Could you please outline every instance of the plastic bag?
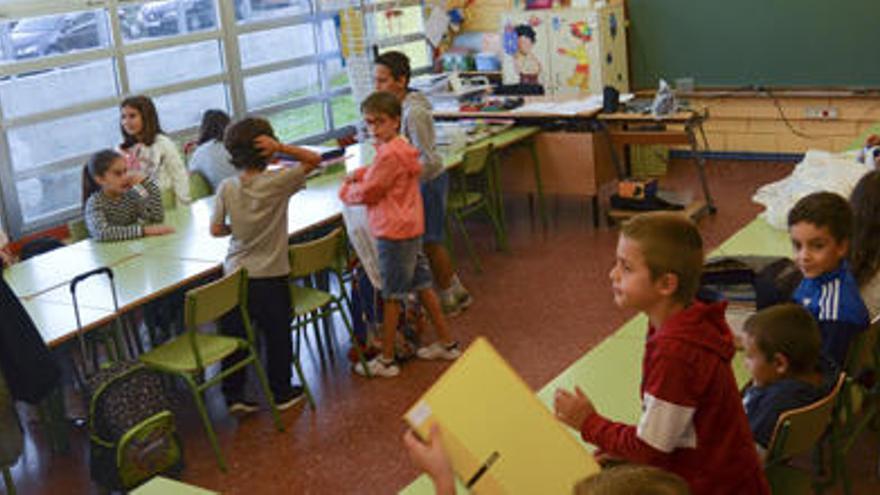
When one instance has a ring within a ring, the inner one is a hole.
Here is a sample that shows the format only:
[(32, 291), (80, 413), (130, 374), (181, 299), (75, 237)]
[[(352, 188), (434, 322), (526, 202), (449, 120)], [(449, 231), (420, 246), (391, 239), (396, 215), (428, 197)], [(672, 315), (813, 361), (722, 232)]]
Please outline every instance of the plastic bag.
[(808, 150), (802, 161), (797, 165), (791, 175), (779, 181), (760, 187), (753, 197), (753, 201), (767, 208), (761, 215), (771, 226), (783, 230), (787, 229), (787, 219), (788, 213), (798, 200), (814, 192), (825, 191), (835, 192), (848, 199), (856, 183), (873, 168), (857, 162), (853, 152), (835, 153), (817, 150)]

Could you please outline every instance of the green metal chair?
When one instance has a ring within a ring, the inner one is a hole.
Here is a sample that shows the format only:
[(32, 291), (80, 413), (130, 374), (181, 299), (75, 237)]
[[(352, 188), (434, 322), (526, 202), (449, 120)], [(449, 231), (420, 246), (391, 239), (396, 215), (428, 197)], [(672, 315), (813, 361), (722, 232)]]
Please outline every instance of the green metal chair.
[(89, 237), (89, 233), (84, 219), (80, 218), (70, 220), (67, 224), (69, 236), (71, 242), (77, 242), (85, 239)]
[(495, 170), (495, 155), (491, 142), (486, 144), (468, 149), (465, 154), (461, 165), (451, 171), (451, 178), (447, 207), (447, 231), (451, 234), (453, 224), (457, 226), (462, 235), (466, 249), (477, 271), (483, 271), (464, 224), (464, 218), (483, 211), (490, 219), (494, 229), (497, 248), (507, 250), (507, 240), (500, 213), (501, 203), (498, 197), (499, 190)]
[(14, 402), (1, 372), (0, 374), (0, 463), (7, 494), (14, 495), (16, 491), (10, 469), (17, 461), (22, 452), (23, 444), (23, 438), (19, 420), (14, 406)]
[(811, 474), (788, 465), (788, 461), (795, 457), (812, 452), (820, 443), (831, 422), (834, 408), (838, 395), (844, 386), (846, 375), (841, 373), (836, 385), (828, 395), (812, 404), (800, 408), (787, 411), (780, 415), (769, 444), (765, 461), (765, 471), (773, 494), (795, 494), (812, 493), (814, 483)]
[[(249, 365), (253, 365), (268, 403), (276, 426), (280, 432), (284, 429), (255, 346), (254, 334), (247, 308), (247, 275), (245, 269), (241, 269), (219, 280), (186, 292), (185, 309), (186, 332), (140, 356), (140, 360), (147, 366), (182, 378), (192, 392), (209, 440), (221, 469), (226, 472), (226, 464), (204, 402), (203, 392), (222, 381), (225, 377), (241, 370)], [(240, 309), (247, 337), (243, 339), (225, 335), (201, 333), (198, 329), (201, 325), (216, 321), (236, 307)], [(222, 360), (240, 349), (247, 351), (247, 357), (205, 381), (205, 368)], [(300, 371), (297, 366), (306, 393), (310, 393)]]
[(193, 201), (213, 194), (213, 190), (211, 186), (202, 174), (197, 171), (191, 171), (189, 175), (190, 195)]
[(880, 322), (875, 321), (866, 331), (858, 335), (851, 345), (844, 368), (848, 378), (835, 407), (833, 426), (829, 440), (829, 446), (831, 450), (831, 470), (829, 479), (822, 483), (820, 488), (827, 488), (841, 482), (846, 495), (851, 494), (851, 482), (847, 473), (846, 460), (848, 453), (863, 432), (880, 414), (880, 382), (875, 381), (869, 389), (858, 380), (865, 370), (872, 370), (876, 374), (880, 368)]
[[(310, 323), (314, 329), (316, 336), (320, 340), (318, 323), (338, 311), (348, 332), (361, 364), (366, 370), (366, 360), (355, 338), (352, 326), (346, 310), (350, 306), (343, 279), (343, 269), (347, 260), (346, 245), (343, 228), (337, 228), (324, 236), (315, 240), (294, 244), (289, 247), (290, 267), (290, 289), (292, 301), (293, 317), (292, 329), (297, 332), (296, 351), (296, 360), (298, 360), (302, 332)], [(297, 283), (301, 281), (309, 282), (313, 276), (323, 272), (329, 273), (334, 276), (341, 293), (337, 294)]]

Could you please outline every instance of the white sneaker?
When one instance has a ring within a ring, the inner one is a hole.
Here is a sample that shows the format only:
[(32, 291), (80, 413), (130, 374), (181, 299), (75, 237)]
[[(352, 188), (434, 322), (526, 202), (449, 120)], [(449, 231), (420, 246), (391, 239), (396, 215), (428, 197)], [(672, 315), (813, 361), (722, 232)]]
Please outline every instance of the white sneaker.
[(473, 298), (467, 290), (462, 289), (461, 291), (455, 291), (455, 297), (458, 304), (461, 309), (467, 309), (473, 302)]
[(441, 307), (443, 312), (446, 317), (453, 317), (458, 315), (462, 312), (462, 307), (457, 298), (450, 290), (441, 294)]
[(457, 341), (450, 345), (446, 345), (438, 341), (430, 345), (419, 348), (416, 353), (420, 359), (429, 360), (443, 359), (446, 360), (456, 360), (461, 354)]
[[(384, 363), (380, 357), (376, 357), (366, 363), (366, 367), (371, 376), (394, 377), (398, 375), (400, 371), (398, 366), (394, 362), (388, 363)], [(354, 372), (362, 376), (368, 376), (360, 361), (354, 365)]]

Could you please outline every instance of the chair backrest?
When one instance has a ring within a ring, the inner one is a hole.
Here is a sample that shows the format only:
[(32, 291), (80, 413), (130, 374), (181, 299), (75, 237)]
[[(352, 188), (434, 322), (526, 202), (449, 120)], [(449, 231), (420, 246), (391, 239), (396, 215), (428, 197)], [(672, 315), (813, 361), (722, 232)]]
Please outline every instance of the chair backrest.
[(209, 196), (214, 193), (212, 187), (201, 173), (197, 171), (191, 171), (189, 175), (190, 193), (192, 200), (194, 200)]
[(234, 308), (241, 305), (243, 311), (246, 311), (247, 285), (247, 277), (246, 270), (240, 269), (218, 280), (187, 291), (185, 298), (185, 320), (187, 329), (194, 331), (197, 327), (206, 323), (215, 321)]
[(464, 155), (462, 163), (459, 168), (464, 175), (472, 175), (480, 173), (484, 170), (492, 156), (493, 151), (493, 147), (492, 143), (486, 143), (479, 146), (467, 149)]
[(857, 335), (850, 345), (849, 353), (845, 365), (845, 371), (851, 376), (856, 377), (863, 369), (876, 367), (878, 363), (876, 361), (878, 340), (880, 333), (880, 320), (874, 322), (863, 332)]
[(800, 455), (811, 451), (825, 432), (831, 420), (836, 398), (845, 384), (846, 375), (841, 373), (834, 387), (828, 395), (813, 403), (803, 407), (784, 412), (779, 417), (768, 447), (767, 464)]
[(80, 218), (76, 219), (70, 220), (67, 224), (69, 235), (71, 242), (77, 242), (85, 239), (89, 237), (89, 233), (84, 219)]
[(342, 227), (335, 229), (326, 235), (318, 239), (301, 243), (294, 244), (289, 247), (289, 255), (291, 270), (291, 278), (301, 278), (326, 269), (336, 270), (340, 268), (340, 263), (346, 260), (343, 256), (344, 242), (344, 233)]

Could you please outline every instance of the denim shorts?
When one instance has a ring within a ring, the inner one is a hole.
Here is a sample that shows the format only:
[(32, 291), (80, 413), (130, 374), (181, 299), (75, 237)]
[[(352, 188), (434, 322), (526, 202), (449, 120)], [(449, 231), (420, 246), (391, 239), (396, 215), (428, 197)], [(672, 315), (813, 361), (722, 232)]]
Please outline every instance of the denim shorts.
[(431, 180), (421, 184), (421, 192), (423, 200), (424, 213), (425, 217), (425, 231), (423, 237), (423, 243), (438, 244), (443, 243), (444, 239), (444, 232), (449, 181), (448, 173), (444, 171), (442, 174)]
[(426, 257), (422, 251), (422, 240), (420, 236), (415, 238), (403, 240), (377, 239), (377, 244), (379, 263), (379, 268), (382, 281), (382, 299), (404, 300), (410, 292), (431, 288), (433, 282), (429, 265)]

